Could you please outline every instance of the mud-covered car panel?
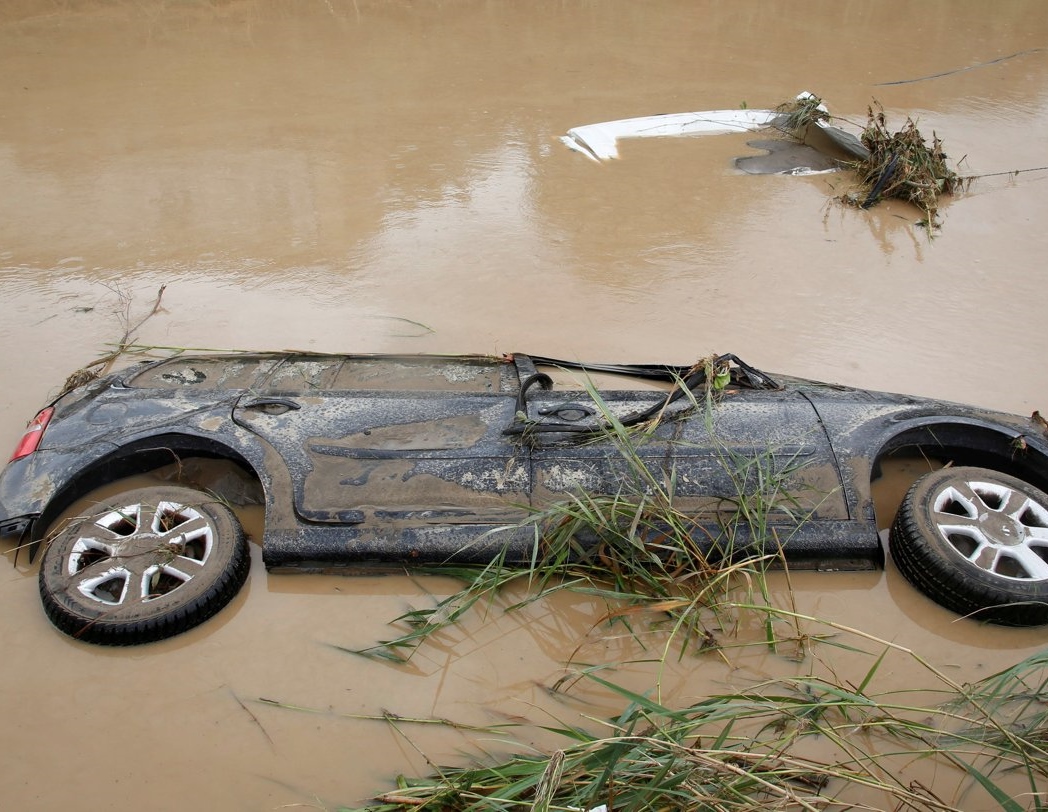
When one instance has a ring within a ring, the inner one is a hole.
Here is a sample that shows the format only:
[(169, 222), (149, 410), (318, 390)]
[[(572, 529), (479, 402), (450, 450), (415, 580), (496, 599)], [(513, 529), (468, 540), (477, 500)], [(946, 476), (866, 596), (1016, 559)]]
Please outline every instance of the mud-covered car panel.
[[(121, 476), (195, 455), (229, 458), (259, 478), (265, 498), (264, 559), (270, 567), (305, 569), (400, 561), (485, 560), (500, 551), (524, 561), (535, 542), (534, 529), (518, 524), (532, 510), (577, 492), (615, 493), (625, 475), (623, 457), (606, 435), (608, 415), (650, 429), (635, 450), (652, 471), (675, 482), (677, 506), (702, 522), (703, 539), (714, 545), (729, 507), (754, 485), (746, 477), (771, 477), (780, 484), (782, 502), (768, 513), (772, 534), (796, 565), (843, 570), (876, 566), (883, 560), (869, 488), (880, 455), (907, 448), (1000, 470), (1045, 487), (1048, 453), (1042, 429), (1029, 419), (953, 404), (767, 375), (725, 355), (731, 374), (707, 405), (707, 383), (693, 366), (585, 364), (525, 356), (381, 356), (260, 353), (248, 355), (182, 357), (139, 365), (59, 397), (38, 451), (0, 472), (0, 527), (41, 538), (48, 524), (74, 497)], [(600, 403), (587, 387), (600, 380)]]

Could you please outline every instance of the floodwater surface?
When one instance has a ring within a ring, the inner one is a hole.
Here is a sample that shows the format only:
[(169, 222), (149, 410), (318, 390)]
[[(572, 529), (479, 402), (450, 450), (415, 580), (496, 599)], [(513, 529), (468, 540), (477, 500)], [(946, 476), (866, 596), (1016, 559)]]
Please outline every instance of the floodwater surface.
[[(863, 387), (941, 397), (1024, 414), (1045, 409), (1043, 257), (1048, 255), (1048, 169), (1048, 148), (1048, 20), (1040, 0), (995, 3), (813, 2), (564, 2), (305, 0), (9, 0), (0, 11), (0, 447), (13, 448), (26, 422), (74, 370), (109, 352), (150, 310), (163, 285), (161, 306), (132, 336), (141, 345), (174, 348), (470, 353), (524, 352), (592, 361), (689, 363), (712, 352), (732, 352), (760, 368)], [(334, 808), (380, 792), (397, 773), (550, 741), (537, 728), (523, 728), (513, 745), (440, 727), (372, 721), (384, 711), (488, 725), (511, 719), (572, 723), (616, 709), (584, 682), (567, 698), (546, 691), (574, 666), (651, 658), (623, 629), (600, 623), (608, 608), (591, 596), (567, 595), (506, 614), (512, 595), (421, 649), (407, 666), (395, 667), (345, 653), (393, 635), (389, 620), (454, 589), (447, 579), (269, 575), (254, 545), (250, 582), (229, 607), (201, 628), (163, 643), (115, 651), (83, 644), (54, 631), (39, 608), (35, 567), (12, 551), (0, 584), (2, 710), (0, 796), (8, 808), (221, 809)], [(849, 175), (751, 175), (734, 168), (754, 134), (621, 142), (618, 160), (598, 165), (558, 141), (573, 126), (655, 113), (776, 106), (804, 90), (816, 92), (855, 132), (875, 99), (894, 126), (911, 116), (928, 136), (935, 131), (963, 174), (983, 176), (941, 209), (942, 230), (930, 235), (914, 209), (897, 203), (862, 211), (837, 202), (851, 188)], [(884, 572), (793, 574), (797, 608), (914, 650), (960, 683), (984, 677), (1043, 647), (1045, 631), (990, 628), (959, 619), (915, 593), (889, 564)], [(741, 652), (619, 667), (615, 681), (682, 703), (820, 662), (826, 651), (801, 659)], [(928, 676), (913, 660), (894, 655), (886, 659), (877, 689), (918, 687)], [(882, 526), (921, 465), (904, 460), (879, 485)], [(945, 787), (945, 800), (966, 809), (991, 808), (987, 797)], [(859, 682), (870, 662), (837, 652), (831, 666)], [(241, 518), (257, 539), (262, 518), (250, 507)]]

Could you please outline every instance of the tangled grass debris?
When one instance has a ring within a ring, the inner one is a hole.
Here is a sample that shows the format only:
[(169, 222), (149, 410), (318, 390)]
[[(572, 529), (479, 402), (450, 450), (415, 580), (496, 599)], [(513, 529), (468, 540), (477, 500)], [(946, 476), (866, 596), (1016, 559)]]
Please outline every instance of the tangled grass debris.
[(120, 301), (122, 306), (120, 317), (124, 332), (112, 351), (78, 369), (67, 378), (59, 394), (62, 395), (94, 380), (109, 372), (117, 360), (123, 355), (134, 351), (137, 331), (150, 319), (160, 312), (162, 299), (167, 286), (163, 284), (159, 288), (150, 310), (136, 321), (132, 322), (131, 311), (133, 297), (129, 292), (118, 288), (113, 289)]
[[(1037, 699), (1048, 681), (1048, 655), (1042, 652), (971, 686), (960, 686), (931, 669), (942, 684), (942, 703), (923, 706), (898, 693), (877, 694), (872, 690), (891, 644), (887, 644), (858, 685), (846, 685), (812, 676), (768, 681), (745, 691), (711, 696), (679, 709), (591, 675), (626, 706), (597, 733), (572, 725), (548, 728), (563, 739), (563, 746), (547, 755), (516, 755), (493, 764), (446, 768), (425, 779), (398, 778), (395, 790), (381, 793), (369, 810), (385, 812), (421, 808), (443, 812), (457, 810), (655, 810), (727, 812), (765, 810), (901, 809), (956, 812), (969, 807), (943, 799), (913, 774), (914, 763), (933, 762), (937, 771), (967, 776), (1006, 812), (1045, 808), (1041, 788), (1048, 779), (1048, 753), (1045, 749), (1046, 703)], [(1000, 781), (1015, 778), (1007, 789)]]
[(925, 224), (931, 227), (936, 225), (940, 198), (960, 190), (964, 180), (946, 164), (947, 157), (942, 147), (942, 142), (934, 132), (930, 145), (909, 116), (901, 129), (893, 133), (889, 129), (883, 108), (876, 103), (868, 108), (868, 120), (861, 137), (862, 144), (870, 151), (870, 159), (855, 166), (862, 194), (848, 195), (845, 200), (866, 209), (885, 198), (897, 198), (914, 204), (923, 211)]
[(819, 97), (809, 94), (803, 95), (777, 108), (782, 115), (779, 126), (782, 131), (805, 143), (814, 127), (836, 136), (837, 144), (853, 143), (852, 158), (843, 164), (855, 172), (857, 179), (857, 188), (840, 197), (842, 202), (866, 209), (885, 199), (897, 198), (917, 206), (923, 213), (922, 224), (936, 228), (941, 197), (959, 192), (968, 181), (948, 166), (942, 142), (934, 132), (930, 144), (909, 116), (899, 130), (892, 132), (882, 106), (876, 100), (867, 108), (867, 121), (857, 142), (854, 136), (830, 125), (832, 118)]
[(809, 126), (821, 122), (829, 122), (831, 117), (821, 98), (812, 94), (800, 94), (797, 98), (777, 106), (776, 111), (782, 115), (782, 119), (776, 126), (784, 132), (789, 133), (799, 133)]

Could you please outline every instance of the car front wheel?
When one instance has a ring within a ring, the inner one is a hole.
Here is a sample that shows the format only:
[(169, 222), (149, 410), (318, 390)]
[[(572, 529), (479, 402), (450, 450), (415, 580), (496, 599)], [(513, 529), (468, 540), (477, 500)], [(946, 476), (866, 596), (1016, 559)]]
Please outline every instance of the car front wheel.
[(935, 601), (959, 613), (1004, 625), (1029, 626), (1048, 623), (1048, 495), (1017, 478), (991, 470), (972, 467), (949, 467), (921, 476), (904, 497), (890, 533), (890, 552), (899, 570), (911, 583)]
[(184, 487), (153, 487), (126, 492), (66, 526), (52, 540), (43, 554), (39, 576), (40, 595), (47, 615), (58, 629), (80, 640), (107, 645), (127, 645), (150, 642), (176, 635), (205, 621), (227, 604), (241, 588), (249, 570), (250, 556), (242, 528), (232, 511), (206, 494)]

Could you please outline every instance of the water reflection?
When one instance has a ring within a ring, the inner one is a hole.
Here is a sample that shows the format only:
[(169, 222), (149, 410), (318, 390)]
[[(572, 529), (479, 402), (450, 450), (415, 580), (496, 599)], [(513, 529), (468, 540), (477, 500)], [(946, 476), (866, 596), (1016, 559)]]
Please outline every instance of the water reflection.
[[(167, 2), (10, 0), (0, 5), (0, 233), (1, 448), (11, 449), (24, 424), (74, 367), (96, 358), (120, 335), (121, 289), (145, 306), (165, 282), (164, 310), (145, 325), (139, 340), (164, 346), (382, 351), (524, 351), (585, 359), (689, 362), (714, 350), (733, 351), (761, 367), (870, 387), (934, 395), (1026, 412), (1043, 407), (1040, 266), (1048, 249), (1042, 176), (981, 181), (944, 209), (945, 228), (934, 240), (912, 227), (913, 213), (893, 205), (863, 213), (832, 204), (847, 179), (744, 177), (731, 167), (747, 138), (630, 143), (619, 161), (602, 167), (564, 149), (556, 138), (577, 124), (661, 112), (773, 105), (808, 87), (860, 126), (874, 96), (892, 116), (919, 115), (975, 173), (1044, 165), (1042, 133), (1048, 120), (1048, 56), (1043, 52), (932, 81), (878, 88), (877, 82), (924, 76), (1045, 44), (1048, 28), (1040, 0), (991, 5), (823, 0), (807, 4), (718, 0), (699, 8), (688, 0), (523, 3), (252, 0)], [(578, 721), (580, 711), (597, 717), (606, 697), (584, 679), (566, 697), (545, 691), (571, 668), (627, 660), (607, 676), (641, 691), (656, 683), (676, 702), (799, 668), (784, 649), (652, 665), (658, 635), (636, 640), (599, 624), (604, 605), (576, 595), (508, 614), (494, 608), (417, 656), (410, 672), (350, 657), (329, 645), (360, 646), (389, 636), (388, 620), (448, 586), (401, 581), (269, 578), (257, 565), (240, 611), (151, 650), (95, 652), (52, 631), (40, 611), (31, 569), (3, 579), (3, 637), (13, 652), (0, 669), (17, 700), (4, 704), (7, 769), (0, 790), (12, 805), (78, 806), (118, 785), (127, 805), (185, 806), (183, 775), (193, 775), (196, 805), (234, 808), (355, 801), (395, 769), (427, 770), (413, 743), (435, 761), (455, 759), (462, 742), (443, 731), (412, 731), (410, 741), (384, 726), (251, 704), (264, 696), (342, 712), (393, 710), (491, 720), (507, 714)], [(798, 607), (912, 646), (966, 680), (1041, 644), (1036, 631), (999, 634), (925, 611), (918, 595), (889, 573), (794, 576)], [(84, 757), (84, 730), (126, 743), (118, 772)], [(828, 647), (803, 666), (864, 675), (870, 660)], [(923, 678), (919, 669), (899, 662), (881, 671), (892, 685), (909, 687)]]

